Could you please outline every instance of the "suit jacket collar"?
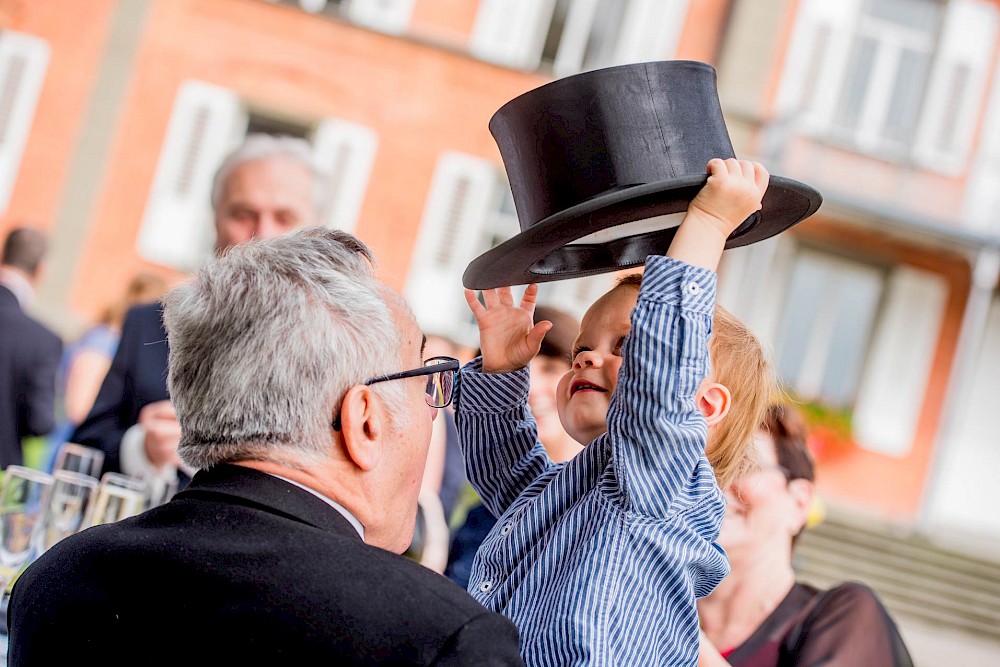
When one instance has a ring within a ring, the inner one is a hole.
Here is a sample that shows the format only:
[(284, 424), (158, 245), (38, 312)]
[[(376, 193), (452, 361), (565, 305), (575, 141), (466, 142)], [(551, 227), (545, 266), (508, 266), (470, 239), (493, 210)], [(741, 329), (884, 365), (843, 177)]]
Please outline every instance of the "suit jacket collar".
[(247, 505), (255, 505), (269, 512), (285, 516), (320, 529), (338, 533), (362, 541), (357, 531), (344, 516), (320, 498), (309, 492), (272, 475), (239, 465), (222, 464), (197, 472), (189, 485), (176, 494), (175, 498), (225, 498), (231, 502)]
[(21, 310), (20, 304), (15, 294), (4, 284), (0, 283), (0, 309), (9, 310)]
[(0, 266), (0, 285), (10, 292), (15, 298), (18, 304), (22, 310), (31, 306), (34, 298), (34, 290), (32, 285), (23, 275), (12, 269)]

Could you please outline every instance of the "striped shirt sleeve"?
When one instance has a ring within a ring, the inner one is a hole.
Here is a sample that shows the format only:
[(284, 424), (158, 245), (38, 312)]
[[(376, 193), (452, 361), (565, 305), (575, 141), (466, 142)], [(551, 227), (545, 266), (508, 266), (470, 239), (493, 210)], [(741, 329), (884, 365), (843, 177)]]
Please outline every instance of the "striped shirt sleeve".
[(628, 511), (665, 519), (681, 496), (693, 503), (699, 495), (715, 492), (714, 477), (704, 456), (707, 432), (705, 419), (695, 405), (695, 395), (702, 381), (709, 373), (708, 339), (711, 333), (715, 300), (716, 277), (713, 272), (658, 255), (647, 260), (637, 305), (632, 315), (632, 328), (623, 348), (623, 359), (616, 391), (608, 411), (608, 445), (611, 449), (612, 469), (620, 499)]
[(490, 512), (499, 517), (532, 482), (554, 466), (537, 437), (537, 427), (528, 408), (528, 368), (509, 373), (484, 373), (481, 369), (481, 357), (466, 364), (460, 372), (455, 398), (457, 427), (469, 479)]

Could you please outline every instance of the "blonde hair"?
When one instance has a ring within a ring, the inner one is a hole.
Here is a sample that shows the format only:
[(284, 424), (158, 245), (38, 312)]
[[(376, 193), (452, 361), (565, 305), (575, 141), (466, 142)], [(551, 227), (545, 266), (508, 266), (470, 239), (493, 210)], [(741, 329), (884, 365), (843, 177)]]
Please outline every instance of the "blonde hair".
[(166, 280), (157, 275), (146, 271), (138, 274), (130, 281), (125, 290), (118, 299), (106, 307), (102, 313), (99, 322), (112, 327), (120, 328), (126, 313), (132, 306), (158, 300), (165, 292), (167, 288)]
[[(726, 488), (732, 481), (752, 468), (753, 463), (751, 446), (754, 434), (763, 419), (775, 389), (773, 374), (762, 345), (746, 325), (720, 305), (715, 305), (713, 332), (708, 344), (714, 381), (725, 386), (731, 394), (731, 405), (728, 413), (709, 434), (706, 446), (706, 455), (714, 470), (720, 488)], [(642, 273), (632, 273), (617, 280), (616, 287), (641, 285)]]

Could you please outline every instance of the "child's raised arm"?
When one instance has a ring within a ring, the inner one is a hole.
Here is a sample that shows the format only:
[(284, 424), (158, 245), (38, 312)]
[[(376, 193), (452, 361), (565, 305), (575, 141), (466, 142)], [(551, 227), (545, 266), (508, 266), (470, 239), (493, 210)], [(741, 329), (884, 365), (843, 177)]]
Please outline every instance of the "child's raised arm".
[(769, 175), (765, 168), (758, 163), (731, 158), (726, 160), (717, 158), (710, 161), (707, 166), (709, 177), (706, 184), (693, 199), (683, 220), (667, 252), (667, 256), (700, 267), (715, 271), (729, 235), (750, 215), (761, 209), (762, 199), (767, 188)]
[(552, 323), (547, 321), (533, 323), (533, 316), (538, 287), (532, 283), (526, 290), (519, 306), (515, 305), (510, 287), (483, 290), (484, 304), (479, 302), (474, 291), (466, 289), (465, 296), (480, 330), (480, 346), (483, 362), (483, 371), (489, 373), (501, 373), (514, 371), (526, 367), (538, 352), (545, 335), (552, 328)]

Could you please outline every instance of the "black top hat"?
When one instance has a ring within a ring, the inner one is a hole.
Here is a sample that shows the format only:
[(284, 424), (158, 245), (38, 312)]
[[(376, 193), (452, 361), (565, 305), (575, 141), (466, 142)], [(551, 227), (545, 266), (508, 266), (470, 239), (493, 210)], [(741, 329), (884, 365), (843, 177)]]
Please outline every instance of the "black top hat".
[[(688, 204), (707, 180), (706, 165), (710, 159), (735, 157), (718, 98), (715, 71), (709, 64), (691, 61), (663, 61), (612, 67), (560, 79), (523, 94), (501, 107), (488, 124), (498, 145), (511, 186), (521, 232), (471, 262), (462, 279), (466, 287), (476, 289), (567, 279), (640, 266), (649, 254), (665, 254)], [(760, 211), (746, 220), (730, 235), (726, 248), (742, 246), (771, 237), (815, 213), (823, 198), (813, 187), (773, 174)]]

